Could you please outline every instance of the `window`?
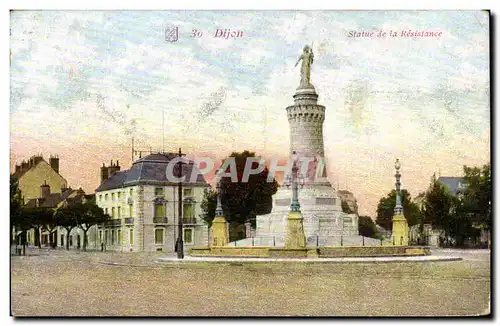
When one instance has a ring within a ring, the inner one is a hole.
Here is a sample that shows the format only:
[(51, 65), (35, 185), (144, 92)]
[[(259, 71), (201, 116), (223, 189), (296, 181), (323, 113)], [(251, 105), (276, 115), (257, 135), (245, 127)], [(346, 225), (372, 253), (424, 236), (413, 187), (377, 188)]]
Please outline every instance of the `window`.
[(121, 192), (118, 192), (117, 195), (117, 199), (120, 199), (121, 195)]
[(122, 240), (121, 231), (121, 229), (118, 229), (117, 232), (117, 236), (118, 244), (121, 244)]
[(99, 233), (99, 243), (102, 243), (103, 242), (102, 235), (102, 230), (100, 230)]
[(111, 244), (113, 245), (115, 241), (115, 230), (112, 230), (111, 233)]
[(60, 245), (63, 246), (64, 246), (64, 236), (65, 235), (61, 234), (61, 238)]
[(154, 206), (154, 217), (165, 217), (164, 203), (155, 203)]
[(107, 202), (108, 198), (108, 194), (105, 194), (105, 199)]
[(118, 218), (121, 218), (121, 208), (119, 205), (117, 208), (117, 212)]
[(183, 196), (186, 197), (192, 197), (192, 188), (187, 188), (183, 189)]
[(159, 229), (155, 229), (155, 244), (160, 245), (164, 244), (163, 243), (163, 235), (164, 231), (163, 228), (157, 228)]
[(102, 201), (102, 195), (99, 195), (99, 201)]
[(129, 206), (129, 217), (133, 217), (133, 206), (131, 203)]
[(112, 215), (111, 215), (114, 220), (115, 214), (115, 207), (112, 207), (111, 212), (112, 210)]
[(164, 189), (162, 188), (155, 188), (155, 196), (164, 196)]
[(193, 242), (193, 229), (189, 228), (185, 228), (187, 229), (184, 229), (184, 234), (183, 241), (187, 244), (192, 244)]
[(129, 194), (131, 197), (133, 194), (133, 189), (130, 189)]
[(109, 242), (108, 241), (108, 230), (105, 230), (105, 243)]
[(115, 199), (115, 193), (112, 193), (111, 196), (111, 200), (114, 201)]
[(134, 232), (133, 232), (134, 230), (133, 229), (129, 229), (129, 241), (130, 245), (133, 245), (134, 243)]
[(192, 218), (194, 218), (194, 205), (191, 203), (184, 203), (183, 208), (183, 215), (182, 217), (187, 219)]

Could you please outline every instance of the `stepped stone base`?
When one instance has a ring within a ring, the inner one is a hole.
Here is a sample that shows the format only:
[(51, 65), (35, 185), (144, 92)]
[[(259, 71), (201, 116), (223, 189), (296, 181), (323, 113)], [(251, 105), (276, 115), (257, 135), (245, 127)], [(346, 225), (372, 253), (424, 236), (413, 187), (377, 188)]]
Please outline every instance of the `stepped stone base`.
[(191, 249), (189, 252), (190, 256), (199, 257), (207, 256), (216, 257), (245, 257), (268, 258), (311, 258), (315, 257), (320, 258), (347, 257), (380, 257), (403, 256), (422, 256), (431, 254), (429, 247), (413, 246), (367, 246), (361, 247), (357, 246), (345, 247), (322, 247), (314, 248), (292, 249), (269, 247), (229, 247), (207, 247)]

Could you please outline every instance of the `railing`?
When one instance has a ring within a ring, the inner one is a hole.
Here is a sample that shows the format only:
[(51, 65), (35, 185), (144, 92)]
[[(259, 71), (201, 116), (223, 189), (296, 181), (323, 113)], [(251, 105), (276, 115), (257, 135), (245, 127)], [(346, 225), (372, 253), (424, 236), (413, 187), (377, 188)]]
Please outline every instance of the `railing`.
[(166, 217), (153, 217), (153, 223), (162, 224), (167, 224), (168, 222), (168, 218)]
[[(314, 235), (306, 238), (307, 247), (311, 248), (328, 246), (335, 247), (349, 247), (353, 246), (358, 247), (366, 246), (367, 247), (390, 246), (399, 246), (403, 244), (403, 240), (399, 239), (393, 243), (393, 239), (385, 239), (373, 238), (355, 235), (330, 235), (326, 236), (320, 235)], [(278, 235), (274, 236), (258, 236), (235, 240), (230, 239), (226, 246), (243, 246), (252, 247), (256, 246), (279, 247), (285, 246), (286, 240), (286, 235)], [(223, 239), (216, 238), (209, 235), (206, 241), (216, 246), (221, 244)]]
[(120, 226), (121, 224), (121, 219), (111, 219), (106, 222), (106, 226)]
[(182, 218), (182, 223), (185, 224), (196, 224), (196, 218), (188, 217), (190, 218)]
[(134, 224), (134, 218), (125, 218), (124, 220), (124, 224)]

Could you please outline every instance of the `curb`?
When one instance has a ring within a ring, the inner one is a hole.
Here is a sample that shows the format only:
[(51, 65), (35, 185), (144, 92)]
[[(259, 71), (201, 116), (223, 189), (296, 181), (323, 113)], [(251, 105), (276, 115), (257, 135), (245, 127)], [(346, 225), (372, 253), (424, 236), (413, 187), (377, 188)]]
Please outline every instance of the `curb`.
[(313, 258), (293, 259), (275, 258), (277, 259), (265, 258), (243, 258), (237, 259), (217, 257), (205, 257), (202, 259), (195, 258), (193, 257), (181, 260), (174, 258), (159, 258), (154, 262), (161, 263), (177, 263), (181, 264), (198, 263), (273, 263), (277, 262), (290, 263), (335, 263), (339, 264), (352, 263), (394, 263), (417, 262), (440, 262), (459, 261), (464, 260), (460, 257), (446, 256), (418, 256), (414, 257), (369, 257), (371, 258), (357, 257), (331, 258)]

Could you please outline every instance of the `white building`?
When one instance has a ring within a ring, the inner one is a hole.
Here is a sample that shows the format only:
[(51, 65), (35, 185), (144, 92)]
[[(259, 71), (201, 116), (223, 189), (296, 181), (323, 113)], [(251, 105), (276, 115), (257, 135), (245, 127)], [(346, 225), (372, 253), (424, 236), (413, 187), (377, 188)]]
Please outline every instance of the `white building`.
[[(96, 204), (111, 216), (111, 221), (105, 225), (94, 227), (89, 234), (89, 248), (101, 249), (102, 244), (108, 250), (129, 252), (142, 251), (161, 251), (173, 254), (175, 250), (175, 244), (178, 234), (178, 183), (167, 179), (166, 170), (168, 163), (174, 158), (176, 154), (156, 153), (137, 160), (132, 165), (129, 170), (120, 171), (118, 163), (101, 167), (101, 184), (96, 190)], [(208, 227), (200, 217), (201, 211), (201, 203), (205, 189), (210, 187), (190, 160), (183, 158), (182, 176), (187, 176), (183, 184), (182, 207), (184, 251), (196, 246), (208, 245)], [(192, 172), (197, 173), (196, 182), (190, 182)]]

